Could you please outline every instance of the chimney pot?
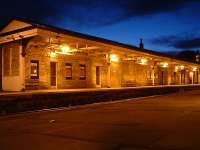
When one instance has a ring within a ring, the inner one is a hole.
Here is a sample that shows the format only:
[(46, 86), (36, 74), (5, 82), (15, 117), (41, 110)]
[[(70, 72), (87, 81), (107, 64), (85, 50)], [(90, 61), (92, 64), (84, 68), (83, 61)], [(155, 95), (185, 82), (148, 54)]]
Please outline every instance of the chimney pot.
[(139, 47), (142, 49), (144, 49), (143, 39), (140, 39), (140, 43)]

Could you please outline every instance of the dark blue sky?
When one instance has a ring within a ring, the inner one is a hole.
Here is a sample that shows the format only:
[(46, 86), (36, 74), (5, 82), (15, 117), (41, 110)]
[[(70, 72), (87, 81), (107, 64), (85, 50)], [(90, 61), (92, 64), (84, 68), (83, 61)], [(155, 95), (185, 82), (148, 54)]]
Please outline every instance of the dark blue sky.
[(76, 31), (101, 37), (124, 43), (126, 43), (138, 46), (140, 37), (144, 39), (145, 48), (163, 52), (164, 51), (196, 50), (200, 49), (200, 1), (196, 0), (59, 0), (36, 0), (32, 1), (24, 0), (16, 1), (18, 0), (5, 0), (0, 7), (0, 25), (4, 24), (10, 17), (16, 16), (26, 18)]

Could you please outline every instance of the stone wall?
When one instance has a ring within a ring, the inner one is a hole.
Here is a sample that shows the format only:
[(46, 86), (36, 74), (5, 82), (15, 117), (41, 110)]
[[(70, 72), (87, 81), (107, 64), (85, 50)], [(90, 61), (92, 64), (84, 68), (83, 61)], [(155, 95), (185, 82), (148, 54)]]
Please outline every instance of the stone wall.
[(24, 74), (23, 70), (24, 66), (23, 62), (23, 58), (21, 54), (22, 50), (21, 42), (20, 41), (17, 41), (13, 42), (7, 43), (2, 46), (3, 51), (2, 52), (2, 89), (6, 91), (19, 91), (24, 89), (24, 80), (23, 76)]
[[(185, 70), (185, 72), (181, 71), (175, 71), (175, 65), (171, 64), (170, 63), (168, 67), (164, 68), (158, 65), (151, 64), (143, 65), (137, 63), (133, 60), (124, 60), (122, 59), (118, 62), (108, 62), (107, 58), (103, 55), (99, 55), (97, 52), (92, 55), (81, 53), (74, 55), (67, 55), (59, 54), (54, 57), (50, 57), (49, 53), (52, 50), (47, 48), (48, 43), (46, 37), (37, 36), (31, 40), (27, 46), (27, 53), (25, 57), (25, 73), (26, 89), (47, 89), (56, 88), (60, 89), (65, 88), (87, 88), (114, 87), (132, 87), (136, 86), (157, 85), (185, 84), (191, 84), (190, 74), (189, 76), (190, 71)], [(31, 79), (30, 74), (30, 64), (31, 60), (35, 60), (39, 61), (39, 79)], [(56, 66), (57, 86), (51, 86), (50, 81), (51, 76), (50, 71), (50, 62), (56, 62)], [(72, 79), (66, 79), (65, 74), (65, 64), (71, 64), (72, 68)], [(86, 66), (86, 79), (80, 81), (80, 72), (79, 67), (81, 64)], [(96, 77), (96, 67), (100, 67), (100, 84), (97, 86)], [(119, 55), (119, 58), (123, 58), (123, 55)], [(198, 83), (196, 78), (195, 83)]]
[[(100, 87), (107, 87), (107, 69), (105, 61), (105, 59), (101, 57), (94, 57), (96, 56), (88, 57), (88, 56), (84, 54), (80, 54), (75, 56), (71, 55), (65, 55), (59, 54), (54, 57), (49, 57), (50, 49), (47, 49), (44, 44), (43, 46), (44, 41), (42, 42), (40, 41), (45, 40), (40, 37), (37, 37), (33, 39), (32, 40), (27, 47), (27, 53), (25, 57), (25, 73), (26, 89), (31, 89), (60, 88), (58, 89), (67, 88), (86, 88), (99, 87), (99, 86), (96, 85), (96, 66), (99, 66), (101, 71), (101, 85)], [(57, 82), (57, 86), (53, 88), (50, 84), (50, 62), (56, 62)], [(31, 60), (35, 60), (39, 61), (39, 79), (31, 79), (30, 72), (31, 72), (30, 67)], [(65, 65), (66, 63), (71, 64), (72, 68), (72, 79), (66, 79), (65, 74), (65, 69), (64, 71)], [(80, 74), (79, 65), (82, 65), (81, 64), (86, 66), (86, 79), (82, 80), (80, 78)]]
[(12, 42), (14, 43), (9, 43), (4, 45), (3, 48), (4, 52), (3, 53), (3, 65), (4, 63), (3, 68), (3, 72), (4, 72), (3, 76), (18, 76), (19, 74), (19, 64), (20, 48), (20, 43), (18, 42)]

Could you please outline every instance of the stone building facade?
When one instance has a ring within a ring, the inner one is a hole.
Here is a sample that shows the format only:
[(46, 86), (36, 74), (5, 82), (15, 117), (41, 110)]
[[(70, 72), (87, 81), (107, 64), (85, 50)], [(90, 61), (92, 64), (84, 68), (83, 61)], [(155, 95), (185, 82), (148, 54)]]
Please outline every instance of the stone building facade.
[(199, 68), (200, 68), (199, 64), (189, 62), (181, 60), (156, 52), (100, 38), (82, 34), (66, 30), (21, 19), (12, 19), (0, 32), (1, 58), (1, 86), (4, 91), (18, 91), (26, 89), (53, 89), (86, 88), (106, 88), (110, 87), (114, 88), (125, 87), (145, 86), (168, 85), (174, 85), (197, 84), (200, 82)]

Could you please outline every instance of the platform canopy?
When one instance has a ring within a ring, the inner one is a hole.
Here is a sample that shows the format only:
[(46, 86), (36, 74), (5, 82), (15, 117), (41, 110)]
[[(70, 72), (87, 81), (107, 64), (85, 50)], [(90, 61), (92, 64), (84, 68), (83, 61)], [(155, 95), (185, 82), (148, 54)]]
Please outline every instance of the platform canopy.
[(14, 41), (30, 37), (38, 35), (37, 34), (37, 26), (33, 24), (21, 21), (17, 19), (13, 19), (9, 21), (0, 31), (0, 44), (1, 44)]

